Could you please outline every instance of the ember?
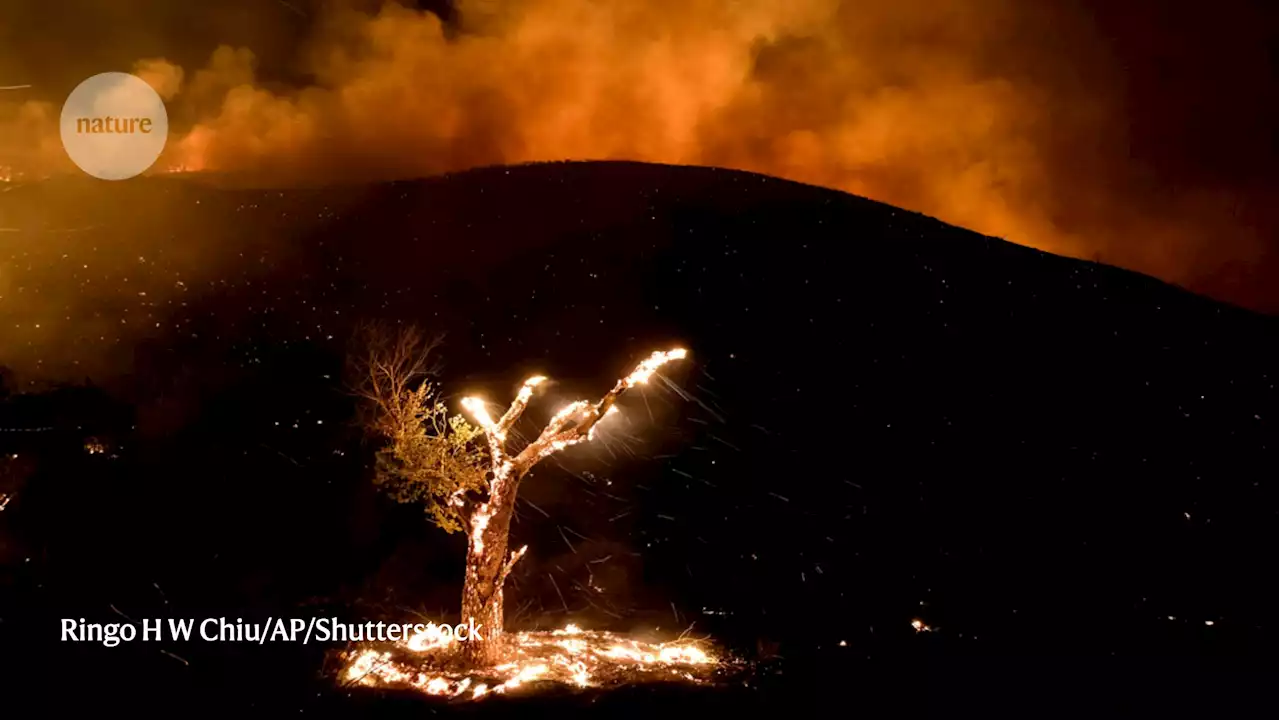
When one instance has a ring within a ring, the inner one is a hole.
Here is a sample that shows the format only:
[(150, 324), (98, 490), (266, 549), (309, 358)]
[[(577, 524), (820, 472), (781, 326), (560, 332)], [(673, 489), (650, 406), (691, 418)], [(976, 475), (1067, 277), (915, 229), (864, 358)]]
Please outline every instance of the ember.
[(667, 643), (648, 643), (610, 632), (582, 630), (573, 624), (559, 630), (508, 633), (508, 648), (501, 662), (494, 666), (466, 671), (448, 669), (453, 642), (438, 634), (421, 633), (392, 646), (363, 645), (346, 654), (341, 682), (374, 687), (415, 689), (429, 695), (472, 700), (491, 694), (502, 694), (536, 681), (584, 688), (603, 687), (642, 682), (708, 682), (726, 663), (697, 641), (679, 640)]

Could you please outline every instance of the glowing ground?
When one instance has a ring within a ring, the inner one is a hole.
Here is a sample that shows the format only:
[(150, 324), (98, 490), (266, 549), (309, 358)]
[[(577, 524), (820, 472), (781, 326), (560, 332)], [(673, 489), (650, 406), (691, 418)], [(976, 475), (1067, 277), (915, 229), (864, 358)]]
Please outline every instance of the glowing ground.
[(346, 684), (393, 689), (412, 689), (437, 697), (473, 700), (496, 694), (508, 693), (529, 686), (569, 686), (579, 688), (601, 688), (652, 682), (708, 683), (735, 662), (715, 656), (705, 642), (682, 640), (664, 643), (649, 643), (611, 632), (583, 630), (571, 624), (560, 630), (511, 633), (509, 659), (495, 666), (465, 672), (448, 669), (453, 642), (425, 632), (393, 645), (361, 645), (348, 652), (340, 681)]

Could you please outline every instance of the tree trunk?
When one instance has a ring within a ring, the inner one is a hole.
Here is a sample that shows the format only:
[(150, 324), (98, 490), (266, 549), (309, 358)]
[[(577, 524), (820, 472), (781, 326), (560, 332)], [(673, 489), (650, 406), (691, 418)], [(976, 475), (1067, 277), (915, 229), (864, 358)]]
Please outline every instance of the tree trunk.
[(480, 638), (469, 638), (460, 648), (464, 658), (470, 665), (483, 666), (497, 663), (505, 646), (503, 636), (504, 609), (503, 586), (507, 569), (507, 547), (518, 479), (512, 478), (497, 489), (499, 493), (492, 496), (489, 502), (479, 506), (470, 521), (467, 559), (462, 604), (461, 623), (474, 622)]

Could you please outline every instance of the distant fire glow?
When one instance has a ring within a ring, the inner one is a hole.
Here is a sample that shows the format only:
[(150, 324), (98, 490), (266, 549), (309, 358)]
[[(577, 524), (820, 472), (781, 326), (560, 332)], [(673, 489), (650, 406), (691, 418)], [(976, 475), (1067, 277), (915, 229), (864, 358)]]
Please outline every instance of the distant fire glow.
[(531, 683), (551, 683), (582, 688), (604, 687), (641, 682), (707, 682), (724, 663), (699, 642), (693, 641), (662, 643), (643, 642), (612, 633), (584, 630), (572, 624), (556, 631), (508, 633), (509, 656), (493, 667), (462, 671), (448, 669), (449, 653), (458, 642), (447, 635), (425, 632), (389, 647), (361, 646), (347, 654), (341, 682), (370, 687), (413, 689), (432, 696), (470, 700), (511, 692)]

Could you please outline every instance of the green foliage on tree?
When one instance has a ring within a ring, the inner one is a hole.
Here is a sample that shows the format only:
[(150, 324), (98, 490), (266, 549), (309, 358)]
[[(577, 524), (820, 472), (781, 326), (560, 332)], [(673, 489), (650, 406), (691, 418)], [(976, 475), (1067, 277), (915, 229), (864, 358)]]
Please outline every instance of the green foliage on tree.
[(357, 334), (349, 368), (350, 382), (357, 396), (363, 399), (361, 423), (384, 444), (376, 454), (374, 483), (396, 501), (421, 504), (436, 525), (449, 532), (463, 530), (467, 494), (484, 490), (489, 461), (487, 445), (482, 430), (468, 423), (461, 415), (450, 414), (428, 379), (439, 367), (428, 362), (440, 339), (428, 340), (413, 326), (364, 326)]
[(483, 490), (487, 465), (487, 457), (482, 430), (471, 425), (460, 415), (450, 415), (442, 403), (430, 404), (430, 391), (418, 426), (399, 435), (377, 453), (374, 482), (392, 498), (403, 503), (421, 503), (436, 525), (448, 532), (463, 530), (464, 518), (460, 512), (464, 505), (461, 499), (471, 492)]

